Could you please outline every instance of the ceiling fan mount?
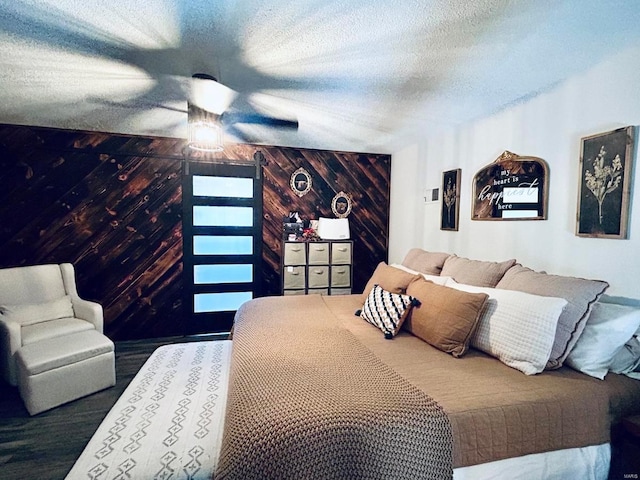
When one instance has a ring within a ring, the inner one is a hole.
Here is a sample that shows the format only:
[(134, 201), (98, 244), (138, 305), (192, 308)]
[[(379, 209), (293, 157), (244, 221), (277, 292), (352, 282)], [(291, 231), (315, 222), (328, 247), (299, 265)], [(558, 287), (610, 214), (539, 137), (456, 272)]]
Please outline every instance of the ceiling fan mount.
[[(297, 120), (280, 118), (260, 113), (256, 110), (247, 112), (234, 107), (234, 103), (241, 94), (219, 82), (216, 77), (205, 73), (194, 73), (192, 77), (191, 91), (188, 102), (188, 119), (190, 128), (189, 145), (195, 149), (207, 151), (220, 151), (222, 147), (222, 132), (214, 134), (213, 130), (226, 130), (245, 141), (251, 142), (251, 140), (242, 129), (241, 125), (258, 125), (273, 128), (297, 129), (299, 125)], [(215, 146), (207, 147), (208, 142), (203, 144), (201, 140), (195, 140), (191, 131), (195, 125), (201, 131), (200, 136), (205, 135), (212, 142), (214, 137), (219, 139)], [(203, 133), (206, 126), (210, 127), (211, 133)], [(243, 104), (252, 108), (250, 102), (243, 102)]]
[(203, 73), (196, 73), (192, 75), (192, 78), (196, 79), (209, 80), (218, 81), (217, 78), (209, 74)]

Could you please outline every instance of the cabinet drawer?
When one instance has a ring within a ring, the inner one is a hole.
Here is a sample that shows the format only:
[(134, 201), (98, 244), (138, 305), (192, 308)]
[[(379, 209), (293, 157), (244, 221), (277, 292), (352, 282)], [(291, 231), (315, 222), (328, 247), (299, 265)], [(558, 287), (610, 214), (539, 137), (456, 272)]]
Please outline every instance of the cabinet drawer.
[(329, 295), (329, 289), (327, 288), (323, 288), (325, 289), (309, 289), (308, 292), (309, 295), (317, 294), (322, 295)]
[(305, 244), (301, 242), (285, 242), (284, 247), (284, 265), (302, 265), (306, 264), (306, 251)]
[(283, 295), (287, 296), (296, 295), (304, 295), (306, 294), (305, 290), (283, 290)]
[(332, 250), (331, 253), (331, 264), (351, 264), (351, 243), (337, 243), (333, 242), (331, 246)]
[(334, 288), (338, 287), (340, 288), (351, 287), (351, 269), (349, 265), (340, 265), (331, 267), (331, 287)]
[(283, 283), (283, 289), (305, 289), (305, 266), (288, 266), (284, 268)]
[(329, 265), (329, 243), (317, 242), (319, 243), (309, 243), (308, 247), (309, 265)]
[(332, 288), (331, 291), (331, 295), (349, 295), (352, 293), (351, 288)]
[(324, 288), (329, 287), (329, 266), (309, 266), (308, 271), (308, 288)]

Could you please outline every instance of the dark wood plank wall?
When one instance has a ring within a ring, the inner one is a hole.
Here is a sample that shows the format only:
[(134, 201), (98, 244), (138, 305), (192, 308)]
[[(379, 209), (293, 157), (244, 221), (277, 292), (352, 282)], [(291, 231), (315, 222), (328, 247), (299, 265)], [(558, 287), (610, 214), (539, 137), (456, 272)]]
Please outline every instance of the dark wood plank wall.
[[(349, 217), (350, 228), (354, 242), (354, 291), (361, 292), (378, 262), (387, 259), (388, 240), (390, 167), (390, 156), (284, 148), (267, 147), (262, 149), (268, 162), (264, 172), (264, 183), (263, 187), (264, 209), (263, 227), (265, 243), (263, 256), (268, 266), (265, 270), (274, 277), (266, 277), (266, 291), (270, 294), (280, 293), (279, 267), (281, 258), (282, 218), (291, 211), (298, 211), (303, 219), (316, 219), (322, 216), (332, 218), (331, 201), (338, 192), (343, 191), (352, 195), (353, 210)], [(298, 197), (289, 186), (290, 175), (301, 166), (311, 174), (312, 190), (303, 197)]]
[[(181, 187), (181, 142), (175, 139), (160, 139), (36, 128), (4, 126), (0, 129), (0, 184), (5, 186), (0, 193), (0, 267), (34, 264), (72, 262), (76, 267), (78, 288), (82, 297), (98, 301), (105, 308), (105, 332), (113, 339), (146, 338), (181, 334), (184, 317), (181, 304), (182, 282)], [(164, 155), (176, 158), (157, 158), (148, 155)]]
[[(146, 137), (9, 125), (0, 125), (0, 227), (0, 268), (32, 264), (72, 262), (75, 266), (80, 296), (102, 303), (105, 311), (105, 333), (115, 340), (122, 340), (182, 335), (187, 318), (182, 306), (182, 265), (181, 184), (183, 139)], [(250, 161), (257, 150), (262, 151), (268, 163), (264, 168), (263, 250), (264, 294), (278, 294), (280, 287), (280, 269), (282, 216), (296, 209), (305, 218), (332, 217), (331, 200), (341, 190), (353, 195), (353, 211), (349, 218), (354, 244), (354, 289), (361, 291), (378, 262), (387, 259), (390, 170), (391, 156), (252, 145), (236, 145), (228, 148), (219, 158)], [(288, 186), (291, 173), (302, 166), (312, 174), (313, 188), (305, 197), (297, 197)]]

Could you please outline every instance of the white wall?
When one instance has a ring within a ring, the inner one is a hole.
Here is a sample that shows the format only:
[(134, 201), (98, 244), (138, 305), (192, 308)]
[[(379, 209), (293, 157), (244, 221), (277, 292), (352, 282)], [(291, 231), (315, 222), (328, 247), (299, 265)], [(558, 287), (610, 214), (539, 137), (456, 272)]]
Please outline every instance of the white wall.
[[(533, 98), (488, 117), (417, 142), (392, 155), (390, 238), (390, 262), (399, 262), (410, 247), (417, 246), (433, 251), (445, 251), (472, 258), (498, 261), (515, 258), (525, 266), (550, 273), (602, 279), (612, 284), (607, 293), (611, 295), (640, 298), (640, 161), (636, 158), (632, 184), (629, 238), (625, 240), (582, 238), (575, 235), (581, 137), (625, 126), (640, 124), (640, 46), (625, 51)], [(495, 160), (504, 150), (545, 159), (549, 166), (549, 187), (548, 221), (471, 221), (471, 187), (473, 175), (481, 168)], [(440, 204), (425, 204), (423, 198), (425, 188), (440, 187), (442, 171), (462, 168), (459, 232), (440, 231)]]

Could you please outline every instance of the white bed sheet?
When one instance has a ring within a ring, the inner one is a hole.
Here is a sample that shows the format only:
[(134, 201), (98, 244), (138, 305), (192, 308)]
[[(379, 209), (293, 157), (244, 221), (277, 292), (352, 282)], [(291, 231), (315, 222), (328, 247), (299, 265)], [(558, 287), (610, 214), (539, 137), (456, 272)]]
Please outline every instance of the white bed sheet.
[(570, 479), (593, 480), (607, 480), (609, 472), (611, 455), (611, 448), (609, 443), (579, 448), (567, 449), (529, 455), (454, 469), (453, 480), (563, 480)]

